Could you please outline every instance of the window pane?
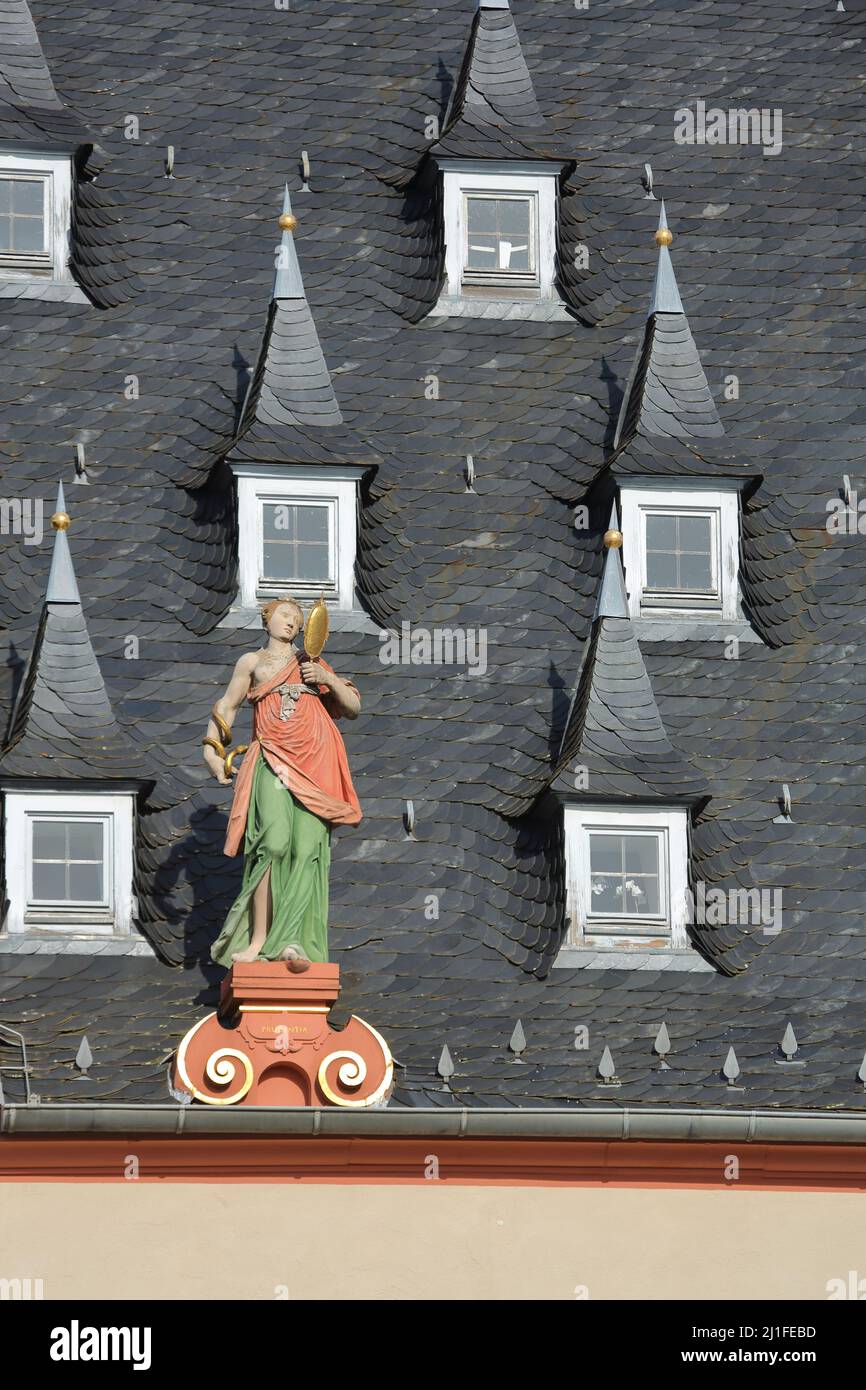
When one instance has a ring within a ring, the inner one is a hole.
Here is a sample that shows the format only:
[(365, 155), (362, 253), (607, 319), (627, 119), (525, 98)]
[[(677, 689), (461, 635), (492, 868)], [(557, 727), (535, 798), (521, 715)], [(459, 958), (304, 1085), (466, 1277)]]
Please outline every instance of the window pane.
[(647, 584), (649, 588), (661, 590), (674, 590), (678, 588), (678, 570), (676, 554), (661, 552), (647, 551)]
[(593, 874), (591, 876), (591, 896), (590, 909), (591, 913), (620, 914), (623, 910), (621, 903), (621, 875)]
[(0, 179), (0, 214), (8, 214), (11, 208), (11, 192), (12, 180), (6, 179)]
[(328, 518), (327, 507), (303, 506), (297, 508), (297, 535), (299, 540), (305, 541), (328, 542)]
[(706, 592), (712, 590), (712, 577), (710, 554), (684, 553), (679, 556), (679, 588), (686, 591), (695, 592), (701, 591)]
[(485, 235), (470, 233), (467, 264), (470, 269), (496, 269), (498, 262), (498, 239), (495, 234)]
[(288, 505), (276, 504), (278, 505), (265, 504), (263, 508), (263, 534), (266, 539), (276, 538), (284, 540), (291, 534), (294, 517), (294, 508)]
[(496, 214), (497, 204), (495, 199), (475, 198), (469, 198), (467, 202), (468, 214), (468, 228), (471, 233), (490, 232), (496, 232)]
[(602, 834), (590, 834), (590, 854), (591, 870), (592, 874), (608, 871), (618, 871), (622, 870), (623, 837), (618, 835)]
[(523, 240), (528, 240), (530, 225), (530, 211), (528, 199), (502, 200), (499, 204), (499, 229), (502, 233), (519, 236)]
[(297, 577), (294, 568), (296, 549), (292, 543), (266, 542), (263, 547), (263, 572), (266, 577), (280, 579), (290, 579)]
[(298, 558), (298, 577), (311, 580), (325, 580), (329, 578), (328, 548), (324, 546), (305, 544), (299, 544), (297, 548)]
[(101, 863), (95, 864), (78, 864), (74, 863), (69, 865), (70, 900), (80, 902), (100, 902), (103, 898), (103, 867)]
[(33, 824), (33, 857), (40, 860), (49, 859), (66, 859), (66, 826), (64, 822), (35, 820)]
[(103, 855), (103, 824), (96, 822), (70, 822), (68, 826), (69, 840), (69, 859), (74, 860), (101, 860)]
[(34, 862), (33, 869), (33, 895), (36, 900), (63, 901), (67, 900), (66, 883), (66, 866), (62, 863), (50, 863)]
[(11, 222), (12, 232), (12, 250), (20, 253), (41, 252), (44, 248), (44, 235), (42, 219), (27, 217), (13, 217)]
[(624, 845), (624, 865), (626, 873), (650, 873), (657, 874), (659, 866), (659, 839), (654, 835), (628, 835), (623, 837)]
[(648, 550), (674, 552), (677, 548), (677, 517), (670, 515), (647, 514), (646, 519), (646, 542)]
[(12, 235), (11, 218), (7, 215), (0, 214), (0, 251), (9, 252), (12, 248)]
[(44, 202), (44, 183), (40, 180), (10, 180), (12, 195), (12, 211), (18, 214), (36, 216), (41, 220), (43, 216)]
[(683, 551), (698, 552), (709, 554), (711, 546), (711, 522), (709, 517), (693, 516), (685, 515), (679, 518), (679, 548)]

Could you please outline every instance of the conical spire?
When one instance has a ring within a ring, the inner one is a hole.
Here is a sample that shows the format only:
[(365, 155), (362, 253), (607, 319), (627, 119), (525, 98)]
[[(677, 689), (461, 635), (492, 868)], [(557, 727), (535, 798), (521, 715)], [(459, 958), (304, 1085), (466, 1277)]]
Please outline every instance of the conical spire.
[(52, 523), (55, 527), (55, 539), (45, 603), (77, 604), (81, 602), (67, 537), (67, 530), (70, 523), (66, 508), (64, 491), (62, 481), (58, 487), (56, 507)]
[(70, 521), (61, 484), (58, 490), (57, 507), (51, 520), (55, 533), (52, 561), (44, 604), (30, 660), (19, 692), (9, 745), (0, 759), (0, 771), (4, 776), (29, 777), (121, 779), (141, 778), (143, 769), (139, 754), (119, 729), (91, 642), (82, 606), (67, 536)]
[(272, 296), (273, 300), (284, 299), (305, 299), (305, 293), (293, 235), (297, 222), (292, 210), (288, 185), (285, 185), (283, 204), (279, 224), (282, 230), (281, 243), (278, 252), (274, 286)]
[(0, 0), (0, 139), (16, 144), (35, 140), (40, 149), (61, 148), (71, 150), (88, 137), (85, 128), (64, 105), (57, 93), (38, 35), (27, 0)]
[(659, 248), (658, 262), (648, 317), (658, 312), (683, 314), (684, 311), (677, 284), (669, 249), (672, 239), (666, 216), (665, 201), (661, 200), (659, 222), (655, 240)]
[(665, 205), (662, 200), (655, 239), (659, 249), (657, 268), (644, 336), (637, 354), (622, 403), (614, 445), (617, 449), (628, 444), (635, 435), (652, 438), (671, 438), (689, 441), (721, 437), (724, 433), (689, 326), (679, 292), (669, 250), (673, 237), (668, 226)]
[[(606, 553), (590, 644), (563, 738), (553, 790), (588, 801), (647, 800), (691, 803), (705, 794), (706, 785), (671, 744), (664, 727), (629, 614), (620, 551), (622, 538), (614, 505), (605, 539)], [(587, 775), (577, 783), (574, 773), (578, 765)]]
[(455, 157), (519, 156), (535, 151), (548, 134), (547, 125), (539, 108), (515, 23), (508, 0), (479, 0), (461, 70), (455, 86), (442, 137), (433, 147), (434, 154)]
[(306, 295), (293, 235), (297, 222), (286, 186), (279, 224), (282, 231), (272, 298), (259, 357), (246, 398), (237, 434), (228, 462), (264, 462), (373, 465), (379, 460), (358, 436), (345, 426)]

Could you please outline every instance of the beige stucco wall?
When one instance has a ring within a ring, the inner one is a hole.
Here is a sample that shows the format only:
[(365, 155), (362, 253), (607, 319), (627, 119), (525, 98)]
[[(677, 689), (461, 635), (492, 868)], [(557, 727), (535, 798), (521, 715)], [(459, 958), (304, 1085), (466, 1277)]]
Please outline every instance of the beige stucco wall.
[(590, 1188), (268, 1184), (36, 1184), (0, 1182), (0, 1278), (42, 1278), (45, 1298), (273, 1299), (282, 1285), (296, 1298), (538, 1298), (572, 1300), (579, 1285), (594, 1299), (669, 1298), (825, 1299), (827, 1280), (858, 1269), (866, 1277), (866, 1196), (852, 1194)]

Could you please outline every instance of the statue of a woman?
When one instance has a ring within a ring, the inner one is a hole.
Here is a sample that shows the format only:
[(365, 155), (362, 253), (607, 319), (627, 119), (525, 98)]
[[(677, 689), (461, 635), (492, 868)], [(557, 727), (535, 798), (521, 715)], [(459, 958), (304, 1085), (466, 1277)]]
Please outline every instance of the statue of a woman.
[(220, 784), (232, 781), (215, 746), (231, 727), (245, 699), (252, 703), (254, 715), (253, 737), (238, 774), (225, 845), (225, 854), (236, 855), (243, 843), (245, 860), (241, 890), (211, 951), (213, 960), (227, 966), (235, 962), (283, 959), (296, 971), (307, 970), (311, 961), (326, 962), (331, 825), (359, 823), (362, 813), (351, 778), (344, 743), (334, 721), (342, 715), (354, 719), (361, 710), (357, 686), (337, 676), (328, 663), (297, 655), (292, 644), (303, 626), (303, 611), (293, 599), (269, 601), (261, 611), (268, 638), (266, 648), (241, 656), (208, 727), (203, 757)]

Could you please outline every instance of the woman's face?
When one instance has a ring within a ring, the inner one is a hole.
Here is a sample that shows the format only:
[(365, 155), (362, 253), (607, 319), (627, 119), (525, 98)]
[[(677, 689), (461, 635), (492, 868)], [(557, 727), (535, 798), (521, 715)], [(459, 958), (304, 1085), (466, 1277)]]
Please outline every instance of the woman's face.
[(302, 627), (302, 620), (297, 610), (293, 604), (285, 603), (279, 605), (273, 612), (267, 624), (267, 628), (269, 635), (284, 641), (292, 641)]

